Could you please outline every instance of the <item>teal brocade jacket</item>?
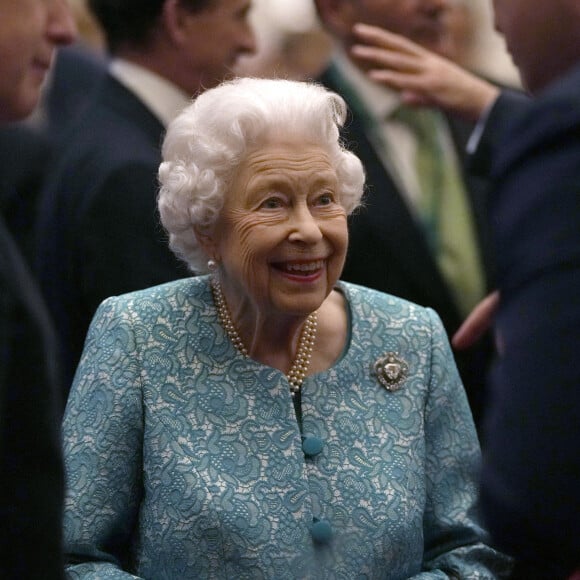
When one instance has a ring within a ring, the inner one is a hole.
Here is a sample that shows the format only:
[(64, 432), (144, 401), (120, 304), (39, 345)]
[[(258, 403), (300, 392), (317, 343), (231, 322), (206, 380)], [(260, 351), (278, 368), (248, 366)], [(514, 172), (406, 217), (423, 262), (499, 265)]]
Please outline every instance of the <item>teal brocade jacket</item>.
[[(71, 392), (64, 421), (64, 443), (68, 485), (65, 515), (65, 544), (68, 578), (225, 579), (312, 579), (500, 578), (509, 565), (506, 558), (489, 547), (473, 512), (480, 455), (471, 415), (442, 325), (434, 312), (391, 296), (342, 282), (337, 287), (347, 298), (351, 331), (344, 353), (332, 368), (307, 378), (302, 386), (301, 423), (297, 419), (285, 374), (239, 354), (218, 321), (207, 276), (174, 282), (106, 300), (95, 315)], [(390, 391), (379, 382), (373, 363), (389, 352), (409, 368), (399, 390)]]

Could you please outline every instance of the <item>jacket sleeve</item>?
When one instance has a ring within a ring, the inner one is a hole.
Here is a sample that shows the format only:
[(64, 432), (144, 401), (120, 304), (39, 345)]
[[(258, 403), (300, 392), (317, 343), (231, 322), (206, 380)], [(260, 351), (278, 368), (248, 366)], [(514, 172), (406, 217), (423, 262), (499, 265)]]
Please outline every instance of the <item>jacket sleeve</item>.
[(141, 496), (142, 450), (143, 431), (139, 360), (128, 310), (119, 308), (120, 299), (113, 298), (106, 301), (97, 311), (89, 332), (85, 348), (73, 385), (65, 414), (63, 428), (65, 465), (67, 476), (67, 488), (64, 519), (64, 543), (68, 578), (136, 578), (121, 570), (130, 568), (130, 556)]
[(532, 102), (529, 96), (522, 92), (508, 89), (503, 89), (496, 100), (478, 122), (468, 143), (469, 163), (469, 171), (477, 176), (489, 177), (495, 160), (497, 156), (497, 150), (501, 142), (507, 127), (513, 123), (528, 110)]
[(477, 496), (477, 480), (480, 463), (480, 451), (476, 433), (465, 393), (455, 365), (447, 337), (438, 316), (429, 308), (428, 313), (431, 319), (432, 335), (431, 377), (425, 411), (426, 463), (427, 493), (424, 520), (424, 572), (414, 578), (454, 578), (487, 579), (507, 577), (511, 567), (511, 560), (488, 545), (486, 534), (478, 522), (475, 507)]

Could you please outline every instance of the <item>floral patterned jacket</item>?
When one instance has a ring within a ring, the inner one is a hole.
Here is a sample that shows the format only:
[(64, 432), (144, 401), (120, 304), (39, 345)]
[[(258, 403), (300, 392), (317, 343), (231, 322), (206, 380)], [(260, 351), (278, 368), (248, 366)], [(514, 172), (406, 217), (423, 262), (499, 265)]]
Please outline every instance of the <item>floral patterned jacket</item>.
[[(68, 485), (65, 518), (65, 538), (69, 578), (226, 579), (498, 578), (509, 565), (506, 558), (489, 547), (473, 512), (480, 453), (468, 406), (441, 323), (433, 311), (375, 291), (339, 282), (349, 307), (350, 337), (342, 357), (330, 370), (308, 377), (303, 384), (299, 422), (284, 374), (239, 354), (219, 324), (207, 276), (178, 281), (106, 300), (95, 315), (69, 399), (63, 428)], [(394, 367), (375, 370), (375, 362), (390, 353)]]

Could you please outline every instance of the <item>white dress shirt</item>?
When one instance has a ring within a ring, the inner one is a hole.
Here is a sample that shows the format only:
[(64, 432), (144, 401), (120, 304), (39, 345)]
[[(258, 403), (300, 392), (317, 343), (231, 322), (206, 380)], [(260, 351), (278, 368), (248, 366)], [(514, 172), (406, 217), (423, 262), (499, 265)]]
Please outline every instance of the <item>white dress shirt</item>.
[(132, 92), (145, 104), (165, 127), (181, 112), (184, 107), (188, 105), (191, 99), (184, 91), (166, 79), (148, 69), (126, 60), (116, 58), (111, 61), (110, 72), (117, 80)]

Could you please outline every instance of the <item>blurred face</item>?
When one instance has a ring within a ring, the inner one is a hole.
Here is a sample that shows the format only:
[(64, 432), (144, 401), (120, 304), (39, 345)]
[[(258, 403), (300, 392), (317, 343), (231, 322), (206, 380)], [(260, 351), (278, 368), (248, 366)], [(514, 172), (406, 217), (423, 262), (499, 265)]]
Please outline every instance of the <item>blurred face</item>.
[(215, 0), (206, 9), (189, 14), (187, 26), (186, 63), (190, 85), (187, 89), (191, 94), (199, 93), (199, 87), (208, 88), (214, 87), (232, 74), (232, 69), (242, 55), (253, 54), (256, 49), (255, 37), (248, 19), (251, 7), (251, 0)]
[(234, 184), (227, 196), (215, 234), (216, 244), (213, 253), (221, 262), (221, 279), (231, 311), (257, 313), (305, 316), (318, 308), (332, 290), (343, 268), (348, 240), (346, 214), (337, 197), (337, 178), (326, 151), (318, 146), (296, 141), (287, 142), (271, 141), (266, 145), (251, 151), (239, 168)]
[(346, 19), (346, 30), (350, 30), (356, 22), (360, 22), (384, 28), (390, 31), (404, 36), (432, 50), (439, 50), (445, 36), (444, 14), (448, 6), (448, 0), (340, 0), (340, 18)]
[(32, 112), (39, 99), (42, 84), (50, 67), (57, 46), (71, 43), (76, 32), (73, 19), (65, 0), (0, 0), (0, 121), (4, 122), (20, 119)]
[(508, 49), (521, 74), (524, 83), (530, 91), (537, 92), (580, 61), (580, 3), (576, 0), (493, 0), (496, 27), (505, 37)]

